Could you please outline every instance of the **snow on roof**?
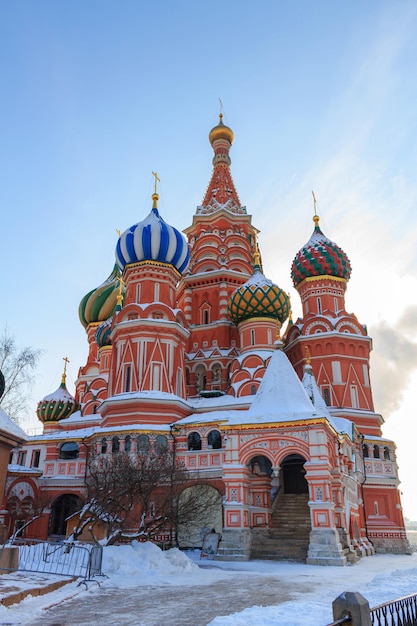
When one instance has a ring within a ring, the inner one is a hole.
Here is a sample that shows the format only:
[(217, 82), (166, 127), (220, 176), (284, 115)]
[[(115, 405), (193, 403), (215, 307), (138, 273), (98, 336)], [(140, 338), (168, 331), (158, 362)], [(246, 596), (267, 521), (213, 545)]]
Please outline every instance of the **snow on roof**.
[(179, 402), (187, 404), (187, 401), (183, 398), (175, 394), (161, 391), (157, 390), (147, 390), (143, 391), (128, 392), (122, 393), (110, 397), (102, 402), (117, 401), (123, 401), (137, 399), (156, 399), (165, 402)]
[(38, 468), (32, 468), (24, 466), (17, 464), (8, 464), (8, 472), (11, 473), (22, 473), (29, 474), (27, 473), (38, 474), (42, 474), (42, 470)]
[(25, 432), (0, 408), (0, 432), (2, 431), (12, 438), (16, 438), (19, 440), (27, 440), (27, 436)]
[(286, 355), (281, 348), (282, 343), (275, 351), (272, 356), (257, 393), (254, 397), (251, 407), (246, 413), (242, 412), (237, 413), (230, 419), (230, 423), (262, 423), (313, 419), (319, 417), (327, 417), (315, 409), (296, 373)]

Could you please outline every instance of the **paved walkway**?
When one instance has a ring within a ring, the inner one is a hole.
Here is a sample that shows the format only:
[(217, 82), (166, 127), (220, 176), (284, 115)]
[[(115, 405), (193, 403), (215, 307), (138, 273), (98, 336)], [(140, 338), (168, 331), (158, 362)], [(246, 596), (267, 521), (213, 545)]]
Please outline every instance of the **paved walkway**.
[[(78, 626), (82, 625), (103, 626), (204, 626), (217, 616), (234, 613), (255, 605), (268, 606), (291, 600), (295, 595), (289, 585), (281, 578), (270, 576), (252, 576), (238, 572), (230, 572), (230, 578), (211, 584), (191, 587), (179, 586), (146, 586), (130, 589), (90, 588), (90, 593), (79, 598), (75, 597), (45, 611), (42, 619), (31, 621), (32, 626)], [(297, 594), (303, 591), (302, 586), (297, 586)], [(306, 584), (305, 591), (309, 591), (310, 587)]]

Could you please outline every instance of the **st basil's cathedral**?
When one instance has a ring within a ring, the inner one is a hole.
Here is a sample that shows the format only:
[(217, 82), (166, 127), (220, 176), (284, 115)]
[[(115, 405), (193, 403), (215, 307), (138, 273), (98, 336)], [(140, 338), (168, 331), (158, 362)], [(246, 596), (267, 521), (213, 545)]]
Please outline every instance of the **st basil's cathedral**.
[[(346, 253), (322, 232), (316, 211), (312, 236), (296, 253), (291, 266), (292, 281), (302, 303), (302, 317), (292, 320), (289, 296), (263, 273), (257, 230), (239, 198), (230, 170), (230, 150), (235, 136), (220, 116), (219, 122), (208, 134), (214, 154), (211, 178), (203, 200), (183, 234), (163, 219), (158, 210), (157, 174), (149, 216), (120, 233), (115, 252), (115, 265), (106, 281), (82, 297), (78, 314), (89, 344), (86, 363), (79, 368), (74, 397), (67, 389), (65, 369), (59, 389), (41, 400), (36, 411), (44, 431), (15, 448), (8, 469), (1, 520), (9, 535), (30, 516), (35, 500), (48, 502), (41, 517), (26, 529), (27, 535), (41, 538), (65, 536), (67, 519), (84, 505), (88, 454), (110, 458), (115, 454), (137, 455), (145, 450), (172, 450), (195, 484), (201, 479), (218, 494), (218, 506), (206, 523), (223, 535), (216, 558), (245, 560), (250, 558), (297, 559), (311, 564), (343, 565), (378, 551), (401, 553), (408, 551), (400, 498), (395, 443), (382, 436), (383, 417), (374, 410), (370, 377), (371, 340), (364, 325), (345, 308), (345, 293), (352, 269)], [(179, 535), (180, 548), (195, 545), (190, 537)]]

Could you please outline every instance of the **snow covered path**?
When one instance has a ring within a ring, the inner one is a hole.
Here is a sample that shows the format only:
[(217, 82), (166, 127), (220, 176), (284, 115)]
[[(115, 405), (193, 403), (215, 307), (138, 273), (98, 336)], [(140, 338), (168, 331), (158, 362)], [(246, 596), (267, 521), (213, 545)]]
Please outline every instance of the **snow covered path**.
[(72, 626), (90, 624), (95, 626), (107, 624), (114, 626), (192, 626), (209, 624), (217, 615), (234, 613), (255, 605), (266, 606), (290, 600), (293, 595), (281, 585), (279, 577), (253, 577), (241, 574), (237, 576), (229, 575), (227, 579), (203, 587), (199, 586), (189, 587), (172, 586), (166, 587), (148, 586), (125, 590), (119, 589), (103, 589), (99, 591), (92, 589), (88, 597), (74, 598), (70, 601), (48, 610), (44, 616), (38, 620), (32, 621), (32, 626)]
[(409, 594), (417, 592), (417, 554), (410, 556), (378, 555), (364, 559), (353, 567), (329, 567), (309, 566), (299, 563), (261, 561), (239, 562), (200, 561), (197, 553), (190, 558), (177, 550), (161, 551), (153, 544), (138, 544), (133, 548), (129, 546), (105, 548), (103, 569), (110, 577), (102, 582), (101, 587), (91, 584), (87, 590), (72, 583), (57, 591), (42, 597), (29, 598), (14, 607), (0, 607), (0, 625), (62, 626), (208, 626), (324, 626), (332, 621), (331, 602), (343, 591), (360, 591), (369, 601), (371, 606)]

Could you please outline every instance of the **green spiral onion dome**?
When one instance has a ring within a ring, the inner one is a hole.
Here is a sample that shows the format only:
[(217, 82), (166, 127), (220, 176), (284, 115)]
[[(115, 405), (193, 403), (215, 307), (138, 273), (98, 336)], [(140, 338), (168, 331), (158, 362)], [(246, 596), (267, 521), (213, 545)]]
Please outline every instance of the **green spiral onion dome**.
[(265, 277), (261, 271), (259, 265), (255, 264), (254, 273), (250, 278), (233, 293), (228, 302), (228, 309), (229, 315), (233, 322), (237, 324), (248, 319), (256, 317), (267, 317), (279, 320), (281, 324), (287, 319), (290, 312), (290, 302), (286, 293), (270, 280)]
[(349, 280), (351, 273), (351, 264), (345, 252), (336, 244), (327, 238), (322, 232), (319, 227), (319, 218), (316, 214), (314, 217), (315, 227), (312, 235), (307, 243), (298, 252), (293, 261), (291, 269), (291, 276), (295, 287), (302, 282), (305, 278), (324, 276), (332, 276)]
[(99, 348), (112, 345), (111, 339), (110, 335), (111, 335), (113, 316), (100, 324), (97, 329), (95, 335), (96, 342)]
[(79, 305), (79, 317), (82, 324), (85, 328), (90, 324), (103, 322), (112, 316), (116, 307), (119, 288), (119, 280), (121, 273), (116, 263), (112, 272), (108, 278), (98, 287), (92, 290), (84, 296)]
[(44, 423), (45, 422), (58, 421), (67, 418), (79, 408), (75, 398), (67, 391), (65, 380), (66, 378), (65, 373), (62, 378), (61, 384), (55, 392), (44, 397), (38, 404), (36, 412), (39, 420)]

